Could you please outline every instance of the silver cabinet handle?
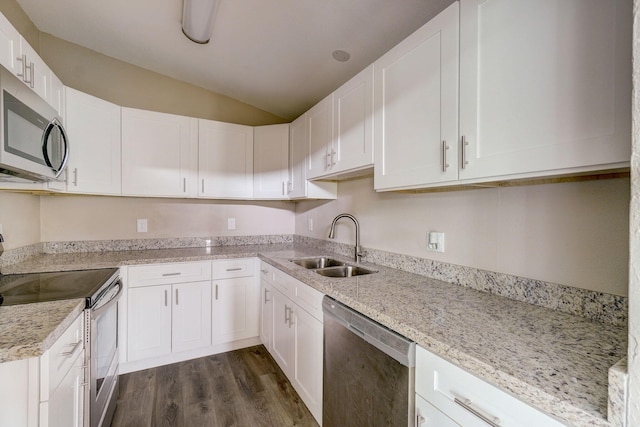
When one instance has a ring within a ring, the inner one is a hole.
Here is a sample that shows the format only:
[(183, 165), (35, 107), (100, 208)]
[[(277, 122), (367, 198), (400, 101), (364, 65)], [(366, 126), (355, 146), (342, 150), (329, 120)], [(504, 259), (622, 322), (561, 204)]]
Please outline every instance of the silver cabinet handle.
[(450, 165), (447, 162), (447, 150), (449, 150), (449, 148), (445, 140), (443, 140), (442, 143), (442, 171), (445, 172)]
[(179, 272), (175, 272), (173, 273), (166, 273), (162, 274), (162, 278), (163, 277), (178, 276), (182, 274)]
[(282, 181), (282, 196), (286, 195), (286, 182), (284, 181)]
[(419, 413), (417, 413), (416, 416), (416, 420), (415, 427), (420, 427), (425, 423), (426, 419)]
[(215, 286), (215, 300), (218, 300), (219, 298), (219, 286), (217, 283)]
[(466, 148), (469, 144), (469, 142), (467, 141), (465, 136), (463, 134), (461, 141), (462, 148), (462, 152), (461, 157), (462, 155), (462, 159), (461, 165), (462, 169), (465, 169), (467, 164), (469, 163), (466, 157)]
[(186, 184), (187, 178), (185, 178), (187, 177), (183, 178), (183, 192), (186, 193), (187, 191), (187, 182)]
[(291, 181), (287, 181), (287, 194), (291, 193), (292, 191), (292, 183)]
[(263, 274), (267, 274), (268, 272), (268, 270), (266, 269), (262, 269), (260, 270)]
[(63, 352), (59, 354), (61, 355), (68, 358), (69, 357), (71, 357), (83, 343), (82, 339), (74, 344), (69, 344), (69, 346), (73, 346), (71, 350), (67, 352)]
[(332, 169), (336, 164), (334, 157), (336, 153), (335, 150), (331, 149), (331, 160), (330, 164)]
[(73, 185), (77, 187), (78, 183), (78, 169), (76, 168), (74, 168), (73, 172), (74, 176)]
[(30, 76), (28, 80), (26, 81), (28, 82), (30, 87), (33, 88), (34, 88), (35, 84), (34, 85), (35, 80), (34, 75), (34, 66), (35, 66), (33, 62), (30, 62), (30, 65), (27, 67), (30, 71)]
[(285, 304), (284, 315), (284, 323), (288, 323), (289, 322), (290, 314), (290, 308), (286, 305)]
[(227, 272), (240, 271), (243, 269), (240, 267), (236, 268), (230, 268), (226, 269)]
[(205, 191), (205, 180), (204, 178), (202, 179), (201, 192), (204, 193)]
[(493, 427), (500, 427), (500, 418), (487, 414), (480, 410), (472, 407), (472, 402), (468, 399), (461, 398), (455, 397), (454, 402), (462, 407), (468, 411), (488, 424)]
[(168, 291), (165, 289), (164, 293), (165, 299), (164, 305), (167, 306), (168, 304)]
[(290, 329), (293, 324), (294, 324), (293, 319), (295, 312), (290, 307), (289, 316), (288, 326)]
[(175, 291), (176, 302), (176, 306), (179, 305), (179, 289), (176, 288)]
[(21, 62), (22, 64), (22, 72), (17, 74), (18, 77), (22, 78), (23, 82), (27, 82), (26, 77), (26, 71), (27, 67), (26, 62), (27, 64), (26, 54), (23, 55), (19, 57), (16, 57), (16, 60)]
[(268, 297), (269, 289), (266, 289), (265, 287), (264, 292), (264, 304), (268, 303), (271, 300)]

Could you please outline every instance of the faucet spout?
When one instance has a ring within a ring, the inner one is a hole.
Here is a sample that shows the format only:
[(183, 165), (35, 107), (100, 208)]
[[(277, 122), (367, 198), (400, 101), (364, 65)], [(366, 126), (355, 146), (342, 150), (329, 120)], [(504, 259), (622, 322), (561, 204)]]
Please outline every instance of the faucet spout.
[(330, 229), (328, 238), (333, 239), (335, 236), (335, 226), (338, 220), (342, 218), (346, 218), (350, 219), (354, 222), (355, 226), (356, 239), (354, 259), (357, 263), (361, 263), (361, 258), (366, 254), (361, 251), (360, 242), (360, 228), (358, 220), (352, 215), (347, 213), (343, 213), (336, 216), (333, 220)]

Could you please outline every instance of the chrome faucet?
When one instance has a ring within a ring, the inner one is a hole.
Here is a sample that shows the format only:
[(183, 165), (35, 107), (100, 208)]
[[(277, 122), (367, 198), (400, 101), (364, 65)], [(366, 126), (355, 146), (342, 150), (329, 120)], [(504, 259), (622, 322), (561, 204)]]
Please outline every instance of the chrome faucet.
[(331, 239), (333, 239), (335, 235), (335, 226), (338, 220), (342, 218), (349, 218), (354, 222), (355, 226), (356, 239), (354, 259), (356, 263), (360, 263), (362, 257), (366, 255), (366, 253), (361, 251), (360, 242), (360, 236), (359, 223), (356, 218), (352, 215), (347, 213), (343, 213), (336, 216), (333, 221), (330, 228), (329, 237)]

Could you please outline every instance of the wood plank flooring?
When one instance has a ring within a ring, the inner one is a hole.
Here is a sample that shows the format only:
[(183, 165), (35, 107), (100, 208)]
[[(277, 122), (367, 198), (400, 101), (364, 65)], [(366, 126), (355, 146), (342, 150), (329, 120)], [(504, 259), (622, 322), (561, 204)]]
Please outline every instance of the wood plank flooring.
[(111, 427), (196, 427), (205, 426), (244, 427), (249, 426), (282, 427), (288, 426), (317, 427), (317, 423), (280, 369), (264, 347), (260, 345), (239, 350), (122, 375), (120, 379), (120, 395)]

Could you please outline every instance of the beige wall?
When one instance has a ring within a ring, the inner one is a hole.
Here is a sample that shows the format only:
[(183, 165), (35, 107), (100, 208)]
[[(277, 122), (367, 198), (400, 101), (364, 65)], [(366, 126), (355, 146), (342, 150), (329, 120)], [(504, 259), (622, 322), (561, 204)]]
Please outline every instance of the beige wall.
[[(41, 196), (41, 205), (42, 241), (61, 241), (190, 237), (261, 235), (278, 234), (293, 234), (294, 228), (295, 204), (287, 202), (235, 202), (149, 198), (55, 196)], [(136, 233), (136, 219), (148, 218), (148, 233)], [(236, 219), (236, 230), (227, 230), (227, 221), (230, 217)]]
[[(392, 193), (376, 193), (373, 189), (373, 178), (367, 178), (340, 183), (338, 200), (329, 202), (311, 201), (299, 203), (296, 209), (296, 233), (326, 240), (331, 221), (338, 213), (347, 212), (354, 214), (360, 221), (362, 246), (531, 278), (620, 295), (627, 295), (628, 279), (628, 227), (629, 179), (618, 179), (584, 182), (418, 194)], [(445, 231), (445, 253), (435, 253), (426, 251), (426, 235), (428, 231)], [(340, 221), (336, 236), (338, 242), (354, 244), (354, 226), (348, 221)], [(313, 219), (314, 231), (308, 231), (308, 218)]]
[(283, 123), (287, 121), (265, 111), (225, 96), (115, 59), (39, 31), (30, 20), (15, 0), (0, 0), (0, 10), (27, 40), (60, 79), (66, 85), (122, 106), (241, 124), (252, 125)]
[(40, 197), (28, 194), (10, 193), (0, 191), (0, 224), (2, 224), (3, 234), (5, 241), (3, 245), (5, 250), (13, 249), (41, 242), (40, 227)]

